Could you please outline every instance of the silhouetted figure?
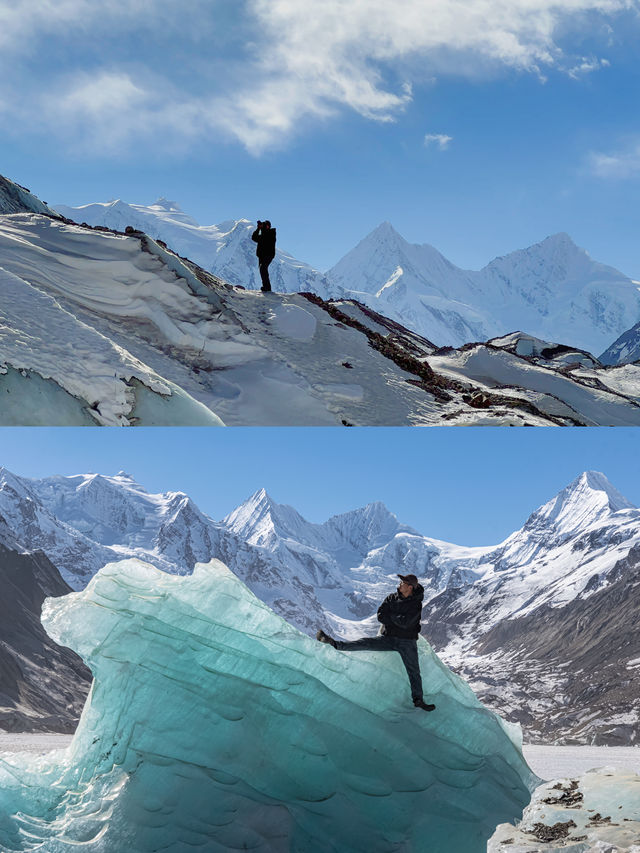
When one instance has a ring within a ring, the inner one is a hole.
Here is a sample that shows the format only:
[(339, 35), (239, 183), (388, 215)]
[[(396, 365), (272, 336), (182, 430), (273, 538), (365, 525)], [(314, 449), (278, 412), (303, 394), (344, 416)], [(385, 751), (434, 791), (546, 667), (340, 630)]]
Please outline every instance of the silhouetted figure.
[(271, 223), (267, 220), (262, 222), (258, 220), (256, 229), (252, 235), (252, 240), (257, 243), (256, 253), (259, 263), (259, 269), (262, 282), (262, 286), (261, 290), (264, 292), (271, 292), (271, 286), (268, 269), (269, 265), (275, 256), (276, 238), (276, 229), (271, 227)]
[(355, 651), (360, 650), (383, 651), (397, 651), (401, 657), (409, 678), (413, 703), (415, 707), (428, 711), (434, 710), (436, 705), (424, 703), (417, 647), (417, 641), (420, 631), (420, 622), (424, 590), (414, 574), (404, 576), (398, 575), (401, 581), (396, 592), (386, 597), (377, 612), (378, 621), (382, 623), (379, 634), (374, 637), (368, 637), (352, 641), (338, 641), (319, 629), (316, 636), (319, 641), (331, 645), (338, 650)]

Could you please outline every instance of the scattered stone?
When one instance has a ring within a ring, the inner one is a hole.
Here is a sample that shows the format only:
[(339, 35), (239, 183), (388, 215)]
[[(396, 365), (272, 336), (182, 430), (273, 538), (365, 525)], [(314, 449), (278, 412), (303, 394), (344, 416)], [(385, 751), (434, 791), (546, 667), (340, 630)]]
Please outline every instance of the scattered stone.
[(552, 826), (539, 822), (535, 823), (531, 830), (523, 830), (525, 833), (533, 835), (540, 841), (545, 842), (560, 840), (568, 838), (570, 830), (578, 825), (572, 820), (564, 822), (558, 822)]
[(551, 805), (559, 805), (568, 808), (578, 809), (584, 798), (582, 793), (578, 789), (578, 782), (573, 779), (566, 788), (560, 782), (553, 786), (553, 790), (559, 790), (563, 792), (561, 796), (557, 797), (549, 797), (542, 800), (543, 803)]

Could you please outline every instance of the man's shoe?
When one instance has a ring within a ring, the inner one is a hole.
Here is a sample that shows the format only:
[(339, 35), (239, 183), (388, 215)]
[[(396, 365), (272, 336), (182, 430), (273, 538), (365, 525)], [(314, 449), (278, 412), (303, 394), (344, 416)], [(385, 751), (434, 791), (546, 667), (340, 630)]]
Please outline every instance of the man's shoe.
[(436, 705), (432, 704), (426, 704), (422, 698), (414, 698), (413, 703), (416, 708), (420, 708), (424, 710), (429, 712), (435, 710)]
[(334, 648), (336, 648), (336, 642), (333, 638), (328, 635), (321, 629), (316, 633), (316, 639), (321, 642), (331, 645)]

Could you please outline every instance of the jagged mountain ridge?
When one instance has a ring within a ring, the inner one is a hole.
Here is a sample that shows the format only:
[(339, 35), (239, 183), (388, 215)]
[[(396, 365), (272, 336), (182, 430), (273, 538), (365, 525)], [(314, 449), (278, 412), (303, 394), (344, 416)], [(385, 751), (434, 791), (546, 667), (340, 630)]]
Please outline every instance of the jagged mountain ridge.
[[(458, 346), (495, 337), (520, 329), (538, 338), (553, 340), (594, 353), (600, 352), (640, 317), (640, 288), (631, 279), (611, 267), (595, 262), (564, 233), (555, 234), (529, 247), (495, 259), (478, 272), (458, 268), (431, 245), (409, 244), (388, 222), (382, 223), (324, 274), (280, 250), (272, 267), (274, 284), (282, 292), (312, 291), (323, 298), (354, 298), (441, 346)], [(73, 220), (123, 229), (126, 224), (138, 227), (227, 281), (254, 289), (260, 286), (250, 234), (254, 226), (247, 220), (228, 221), (217, 226), (199, 226), (174, 203), (161, 199), (149, 206), (116, 202), (90, 204), (75, 208), (60, 204), (56, 209)]]
[(359, 299), (440, 345), (458, 346), (473, 341), (482, 341), (520, 329), (538, 338), (561, 342), (593, 353), (601, 352), (608, 343), (640, 316), (640, 289), (631, 279), (611, 267), (595, 262), (564, 233), (553, 235), (534, 245), (493, 260), (478, 272), (458, 269), (430, 245), (408, 244), (389, 223), (385, 222), (327, 272), (327, 278), (348, 296)]
[[(530, 740), (540, 742), (622, 745), (637, 745), (640, 739), (640, 705), (637, 688), (637, 675), (640, 664), (640, 633), (637, 627), (637, 615), (640, 604), (640, 549), (635, 544), (626, 555), (614, 565), (606, 580), (560, 607), (542, 606), (523, 616), (498, 622), (471, 645), (456, 649), (450, 657), (456, 671), (466, 677), (476, 693), (505, 717), (524, 726)], [(447, 615), (437, 608), (428, 615), (426, 629), (436, 628)]]
[(392, 582), (399, 551), (404, 551), (403, 566), (408, 571), (433, 568), (434, 590), (442, 589), (448, 575), (451, 547), (420, 536), (395, 518), (381, 503), (335, 517), (322, 525), (308, 523), (293, 508), (276, 504), (263, 489), (219, 523), (202, 513), (188, 496), (179, 492), (151, 496), (124, 471), (113, 477), (94, 474), (27, 480), (2, 469), (0, 473), (0, 514), (25, 548), (44, 550), (74, 589), (82, 588), (102, 564), (127, 557), (143, 558), (167, 572), (188, 573), (196, 561), (206, 561), (213, 556), (230, 561), (238, 575), (252, 588), (258, 583), (261, 597), (294, 622), (309, 633), (325, 607), (320, 601), (325, 593), (329, 597), (337, 619), (356, 618), (374, 608), (379, 592)]
[[(603, 474), (587, 471), (529, 517), (523, 527), (497, 546), (463, 547), (426, 537), (402, 523), (379, 502), (332, 518), (321, 524), (309, 523), (292, 507), (277, 504), (262, 488), (220, 522), (213, 521), (183, 492), (152, 495), (123, 471), (112, 477), (97, 474), (53, 477), (38, 480), (22, 478), (0, 468), (0, 518), (25, 549), (45, 551), (73, 588), (81, 588), (103, 563), (123, 555), (144, 558), (165, 571), (183, 573), (191, 571), (191, 561), (219, 556), (214, 549), (235, 547), (240, 554), (260, 553), (263, 560), (278, 561), (284, 584), (296, 574), (304, 583), (349, 591), (358, 586), (375, 601), (380, 586), (394, 581), (397, 571), (417, 573), (425, 587), (425, 600), (436, 597), (450, 587), (457, 596), (482, 596), (486, 589), (508, 591), (509, 613), (502, 604), (495, 619), (520, 615), (544, 603), (556, 607), (589, 588), (596, 576), (602, 584), (612, 566), (628, 552), (640, 534), (640, 511), (615, 489)], [(349, 619), (349, 602), (346, 598), (333, 616)], [(485, 625), (490, 626), (491, 616), (485, 612)]]

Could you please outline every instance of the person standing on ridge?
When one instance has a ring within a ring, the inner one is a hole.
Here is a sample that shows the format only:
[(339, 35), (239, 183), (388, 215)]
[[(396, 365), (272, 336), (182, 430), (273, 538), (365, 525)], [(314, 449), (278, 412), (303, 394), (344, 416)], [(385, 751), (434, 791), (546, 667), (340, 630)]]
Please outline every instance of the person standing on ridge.
[(420, 631), (420, 622), (424, 590), (414, 574), (405, 575), (398, 575), (401, 581), (396, 592), (387, 596), (378, 609), (377, 614), (378, 621), (382, 623), (379, 634), (374, 637), (367, 637), (352, 641), (339, 641), (329, 636), (322, 630), (318, 631), (316, 637), (318, 641), (329, 644), (338, 650), (353, 651), (361, 650), (382, 651), (397, 651), (401, 657), (409, 678), (414, 707), (429, 711), (435, 710), (435, 705), (424, 703), (417, 647), (417, 641)]
[(260, 275), (262, 282), (261, 290), (264, 292), (271, 292), (271, 286), (268, 269), (269, 265), (275, 257), (276, 248), (276, 229), (271, 227), (270, 221), (258, 221), (256, 230), (252, 233), (252, 240), (257, 243), (256, 254), (258, 258)]

